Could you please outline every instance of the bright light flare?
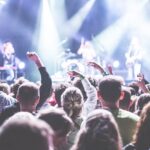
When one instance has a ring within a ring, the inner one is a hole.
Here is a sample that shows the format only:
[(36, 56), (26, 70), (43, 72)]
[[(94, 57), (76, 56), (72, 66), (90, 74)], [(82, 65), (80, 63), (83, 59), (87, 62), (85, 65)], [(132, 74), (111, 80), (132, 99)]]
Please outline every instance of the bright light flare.
[(74, 36), (75, 32), (76, 34), (77, 32), (80, 28), (81, 27), (83, 22), (89, 13), (92, 8), (93, 4), (94, 6), (95, 0), (89, 0), (74, 16), (65, 24), (64, 31), (67, 37), (69, 38), (73, 36)]
[(40, 13), (39, 19), (39, 23), (37, 26), (35, 37), (38, 37), (38, 39), (35, 38), (35, 43), (37, 43), (37, 45), (39, 53), (45, 64), (47, 64), (48, 68), (52, 74), (53, 73), (56, 71), (56, 62), (59, 60), (56, 60), (57, 56), (58, 55), (60, 50), (62, 50), (62, 45), (60, 45), (61, 41), (59, 37), (58, 31), (54, 19), (52, 12), (51, 6), (50, 5), (49, 0), (42, 0), (41, 5), (41, 9), (39, 15)]

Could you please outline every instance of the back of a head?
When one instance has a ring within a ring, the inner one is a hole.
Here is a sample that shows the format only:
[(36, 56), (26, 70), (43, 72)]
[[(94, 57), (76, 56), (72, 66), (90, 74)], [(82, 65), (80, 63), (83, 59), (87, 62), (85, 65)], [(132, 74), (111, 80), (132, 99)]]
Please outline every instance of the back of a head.
[(64, 92), (67, 87), (69, 87), (69, 84), (65, 83), (57, 83), (55, 86), (55, 98), (57, 102), (59, 108), (60, 106), (61, 108), (61, 96), (63, 92)]
[(30, 82), (28, 80), (23, 77), (21, 77), (16, 80), (15, 81), (11, 86), (11, 91), (14, 97), (16, 98), (17, 93), (18, 89), (23, 83), (28, 82)]
[(150, 149), (150, 139), (149, 141), (150, 137), (150, 101), (149, 103), (145, 105), (140, 115), (140, 119), (137, 125), (136, 134), (135, 132), (134, 140), (136, 148), (136, 150), (146, 150)]
[(80, 113), (82, 109), (83, 105), (83, 96), (80, 90), (81, 89), (79, 89), (75, 87), (71, 87), (67, 88), (64, 92), (61, 97), (62, 106), (63, 108), (69, 116), (69, 117), (73, 118), (72, 119), (77, 117), (80, 116)]
[(138, 85), (134, 82), (132, 82), (128, 84), (128, 86), (134, 89), (135, 95), (139, 95), (139, 89)]
[(117, 76), (111, 75), (110, 75), (103, 77), (100, 81), (98, 89), (99, 88), (98, 90), (101, 96), (104, 100), (105, 101), (114, 103), (119, 100), (120, 94), (121, 96), (121, 83)]
[(43, 121), (33, 118), (32, 118), (31, 114), (30, 114), (26, 112), (21, 112), (21, 116), (19, 113), (13, 116), (6, 121), (4, 123), (1, 127), (0, 132), (0, 147), (4, 150), (53, 150), (53, 141), (52, 143), (53, 132), (49, 126)]
[(35, 83), (31, 82), (26, 82), (22, 84), (19, 88), (17, 94), (17, 99), (18, 99), (20, 103), (25, 104), (31, 104), (35, 103), (35, 102), (39, 97), (39, 88)]
[(53, 108), (53, 109), (44, 110), (40, 112), (39, 113), (38, 118), (42, 120), (43, 120), (49, 124), (55, 132), (56, 134), (57, 135), (61, 137), (63, 136), (67, 136), (67, 135), (71, 129), (73, 125), (73, 122), (72, 121), (68, 116), (63, 110), (57, 108)]
[(150, 94), (148, 93), (143, 93), (145, 94), (142, 94), (138, 97), (137, 104), (136, 108), (137, 106), (137, 110), (142, 110), (145, 105), (150, 102)]
[(0, 83), (0, 91), (2, 91), (7, 94), (10, 94), (10, 86), (6, 83)]
[(131, 102), (131, 95), (130, 88), (126, 87), (123, 87), (122, 90), (124, 92), (124, 96), (123, 97), (119, 102), (119, 104), (120, 108), (121, 108), (125, 110), (129, 110), (129, 109)]
[(89, 114), (85, 121), (84, 120), (83, 125), (76, 139), (76, 142), (72, 148), (72, 150), (121, 150), (122, 144), (122, 143), (118, 127), (116, 122), (114, 118), (111, 113), (106, 110), (100, 109), (102, 110), (98, 109), (100, 110), (96, 110)]

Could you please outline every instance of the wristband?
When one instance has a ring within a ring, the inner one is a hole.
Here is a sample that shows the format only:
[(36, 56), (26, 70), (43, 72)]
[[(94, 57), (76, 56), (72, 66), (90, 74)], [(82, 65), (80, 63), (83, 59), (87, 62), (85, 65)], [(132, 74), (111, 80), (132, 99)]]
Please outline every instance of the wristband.
[(108, 73), (104, 71), (102, 74), (104, 76), (110, 75)]
[(80, 79), (83, 80), (85, 77), (82, 75), (80, 75)]

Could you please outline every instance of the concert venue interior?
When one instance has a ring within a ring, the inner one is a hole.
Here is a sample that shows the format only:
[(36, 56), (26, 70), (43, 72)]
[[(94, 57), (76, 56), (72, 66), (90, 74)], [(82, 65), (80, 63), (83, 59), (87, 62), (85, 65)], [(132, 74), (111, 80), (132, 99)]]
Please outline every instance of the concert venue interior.
[[(82, 40), (90, 42), (96, 54), (93, 60), (100, 64), (105, 68), (108, 64), (113, 66), (113, 73), (121, 75), (126, 78), (128, 73), (128, 67), (126, 64), (127, 59), (126, 55), (130, 48), (133, 38), (137, 38), (135, 46), (133, 49), (140, 49), (141, 53), (140, 64), (141, 62), (141, 72), (143, 72), (146, 78), (149, 78), (150, 66), (149, 68), (150, 61), (149, 57), (150, 43), (150, 32), (149, 28), (150, 24), (150, 4), (149, 0), (75, 0), (0, 0), (0, 42), (1, 46), (5, 42), (9, 41), (13, 44), (15, 51), (15, 55), (25, 65), (18, 72), (19, 76), (23, 75), (30, 79), (37, 80), (38, 76), (37, 69), (34, 65), (26, 56), (26, 51), (36, 51), (41, 57), (54, 80), (60, 79), (64, 77), (69, 69), (77, 68), (85, 74), (84, 63), (83, 57), (78, 52)], [(133, 56), (138, 59), (138, 56)]]
[(150, 150), (150, 46), (150, 0), (0, 0), (0, 150)]

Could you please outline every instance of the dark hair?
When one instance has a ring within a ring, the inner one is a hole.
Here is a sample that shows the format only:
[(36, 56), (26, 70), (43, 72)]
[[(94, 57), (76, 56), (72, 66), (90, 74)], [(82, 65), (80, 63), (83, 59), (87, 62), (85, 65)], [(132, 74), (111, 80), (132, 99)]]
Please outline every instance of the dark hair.
[(98, 90), (100, 94), (104, 100), (110, 102), (114, 102), (118, 101), (121, 94), (121, 82), (117, 76), (109, 75), (104, 77), (100, 80), (99, 87), (99, 89)]
[(134, 141), (136, 149), (137, 150), (146, 150), (150, 148), (150, 101), (149, 103), (145, 105), (141, 113), (139, 123), (138, 121), (136, 132), (134, 136)]
[(137, 103), (137, 108), (138, 110), (142, 110), (145, 105), (149, 102), (150, 102), (150, 94), (148, 93), (143, 93), (145, 94), (141, 94), (138, 98)]
[(120, 108), (127, 110), (129, 110), (129, 109), (131, 102), (131, 95), (130, 88), (126, 87), (123, 87), (122, 90), (124, 92), (124, 96), (123, 99), (120, 100), (119, 103)]
[(22, 84), (19, 88), (17, 94), (18, 99), (19, 97), (19, 102), (26, 104), (34, 103), (35, 101), (39, 96), (39, 88), (35, 83), (31, 82), (26, 82)]
[(58, 105), (58, 107), (61, 107), (61, 96), (63, 92), (64, 92), (66, 88), (70, 86), (69, 83), (57, 83), (55, 86), (54, 90), (55, 92), (55, 99)]
[[(26, 112), (21, 112), (21, 115), (16, 114), (15, 115), (10, 118), (1, 126), (0, 133), (0, 145), (1, 149), (6, 150), (49, 150), (53, 150), (53, 145), (52, 141), (53, 133), (50, 127), (43, 121), (32, 118), (33, 116), (30, 114)], [(15, 118), (16, 115), (18, 116)]]
[(73, 125), (73, 122), (72, 121), (64, 111), (56, 108), (54, 110), (54, 108), (50, 110), (44, 110), (40, 112), (39, 113), (38, 118), (42, 119), (43, 120), (49, 124), (58, 136), (66, 136), (69, 132), (71, 129)]
[(78, 136), (76, 138), (76, 142), (72, 148), (72, 150), (121, 150), (122, 145), (121, 138), (120, 136), (118, 127), (116, 122), (114, 118), (111, 113), (106, 110), (99, 109), (94, 111), (90, 114), (88, 116), (84, 122), (83, 121), (83, 125), (79, 132)]
[(135, 82), (132, 82), (127, 85), (132, 88), (133, 88), (135, 93), (133, 94), (135, 95), (139, 95), (139, 89), (138, 84), (137, 86)]
[(16, 98), (17, 93), (18, 89), (22, 83), (23, 84), (25, 82), (29, 81), (28, 80), (22, 77), (21, 77), (16, 80), (15, 81), (11, 86), (11, 92), (13, 93), (13, 97)]

